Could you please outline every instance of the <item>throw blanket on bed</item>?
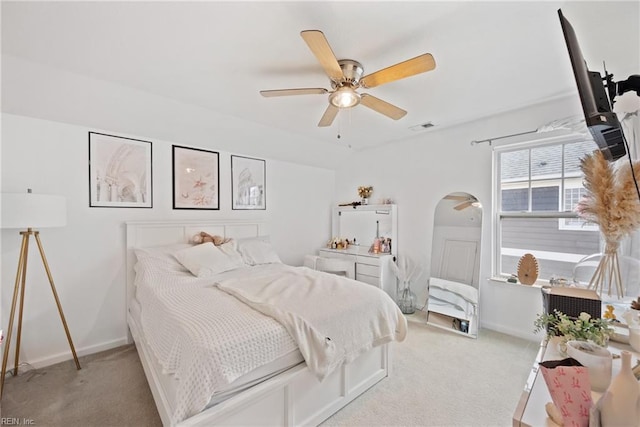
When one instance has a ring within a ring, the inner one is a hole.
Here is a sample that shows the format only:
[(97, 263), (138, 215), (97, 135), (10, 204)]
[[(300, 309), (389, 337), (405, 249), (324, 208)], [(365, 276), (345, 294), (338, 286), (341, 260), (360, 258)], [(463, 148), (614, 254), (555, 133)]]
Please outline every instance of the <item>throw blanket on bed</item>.
[(302, 267), (281, 271), (266, 272), (258, 278), (235, 277), (218, 281), (219, 289), (236, 297), (256, 310), (277, 320), (283, 325), (295, 340), (309, 368), (321, 380), (343, 363), (348, 363), (371, 348), (394, 340), (403, 341), (407, 332), (406, 320), (397, 306), (385, 292), (368, 284)]

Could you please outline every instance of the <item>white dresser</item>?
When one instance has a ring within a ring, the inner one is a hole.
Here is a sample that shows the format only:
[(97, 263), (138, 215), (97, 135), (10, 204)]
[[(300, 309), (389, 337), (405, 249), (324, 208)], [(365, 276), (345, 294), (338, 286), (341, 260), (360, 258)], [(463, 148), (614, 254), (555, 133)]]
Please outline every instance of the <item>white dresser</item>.
[[(390, 266), (396, 261), (397, 246), (397, 206), (393, 204), (383, 205), (338, 206), (333, 208), (332, 217), (332, 237), (355, 240), (357, 244), (349, 246), (348, 249), (337, 249), (321, 248), (318, 252), (319, 256), (329, 258), (339, 258), (355, 263), (355, 279), (381, 288), (395, 300), (396, 296), (396, 278)], [(383, 237), (391, 239), (391, 245), (390, 252), (375, 254), (368, 251), (376, 237)]]
[(389, 263), (395, 262), (395, 256), (391, 254), (372, 254), (368, 253), (368, 246), (365, 248), (352, 246), (347, 249), (335, 249), (323, 248), (318, 251), (319, 256), (327, 258), (337, 258), (347, 260), (355, 263), (355, 279), (378, 287), (382, 289), (395, 299), (396, 287), (396, 279)]

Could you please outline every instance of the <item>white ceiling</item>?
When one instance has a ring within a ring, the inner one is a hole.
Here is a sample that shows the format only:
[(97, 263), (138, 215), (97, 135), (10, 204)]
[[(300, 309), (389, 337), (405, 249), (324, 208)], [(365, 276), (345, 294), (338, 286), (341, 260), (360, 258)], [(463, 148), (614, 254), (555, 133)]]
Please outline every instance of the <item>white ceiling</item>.
[[(427, 122), (435, 123), (437, 129), (529, 105), (576, 91), (557, 14), (559, 6), (575, 28), (590, 69), (602, 71), (602, 59), (618, 78), (639, 72), (639, 2), (455, 2), (160, 2), (2, 2), (2, 54), (143, 90), (319, 141), (335, 143), (338, 133), (355, 149), (380, 145), (417, 135), (410, 127)], [(326, 75), (298, 33), (306, 29), (322, 29), (338, 59), (349, 58), (362, 62), (366, 74), (427, 52), (435, 56), (436, 70), (366, 91), (408, 111), (407, 116), (396, 122), (362, 106), (341, 112), (331, 128), (316, 127), (328, 103), (325, 95), (267, 98), (260, 97), (259, 90), (304, 87), (330, 87)]]

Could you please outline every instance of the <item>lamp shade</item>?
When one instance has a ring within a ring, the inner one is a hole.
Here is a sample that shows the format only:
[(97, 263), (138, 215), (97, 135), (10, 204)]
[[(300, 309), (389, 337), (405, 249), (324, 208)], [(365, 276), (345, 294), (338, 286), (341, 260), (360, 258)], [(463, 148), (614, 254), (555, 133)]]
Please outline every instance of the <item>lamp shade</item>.
[(61, 196), (36, 194), (30, 193), (2, 193), (1, 198), (1, 208), (0, 227), (5, 228), (24, 229), (31, 228), (62, 227), (66, 225), (66, 199)]

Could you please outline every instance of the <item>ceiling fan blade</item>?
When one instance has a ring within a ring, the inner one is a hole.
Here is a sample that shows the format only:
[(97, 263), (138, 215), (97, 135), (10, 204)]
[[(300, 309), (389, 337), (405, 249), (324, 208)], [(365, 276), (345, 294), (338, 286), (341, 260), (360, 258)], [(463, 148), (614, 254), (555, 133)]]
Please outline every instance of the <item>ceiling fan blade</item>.
[(268, 90), (263, 90), (259, 93), (264, 97), (271, 97), (286, 96), (299, 95), (322, 94), (328, 93), (328, 90), (323, 88), (300, 88), (296, 89), (290, 89)]
[(331, 125), (340, 109), (336, 107), (332, 104), (329, 104), (327, 109), (325, 111), (319, 123), (318, 122), (318, 127), (327, 127)]
[(465, 201), (468, 201), (470, 197), (466, 196), (448, 195), (442, 198), (449, 200)]
[(393, 119), (397, 120), (404, 117), (408, 112), (387, 102), (368, 94), (361, 94), (361, 99), (360, 103), (365, 106), (375, 111)]
[(473, 202), (469, 201), (462, 203), (454, 207), (454, 209), (459, 211), (460, 210), (466, 209), (467, 207), (471, 206)]
[(307, 30), (300, 33), (302, 37), (325, 71), (330, 78), (335, 81), (339, 81), (343, 79), (343, 72), (327, 40), (322, 32), (318, 30)]
[(360, 81), (360, 86), (366, 88), (370, 88), (425, 72), (435, 69), (435, 60), (431, 54), (427, 53), (408, 60), (383, 69), (362, 77)]

